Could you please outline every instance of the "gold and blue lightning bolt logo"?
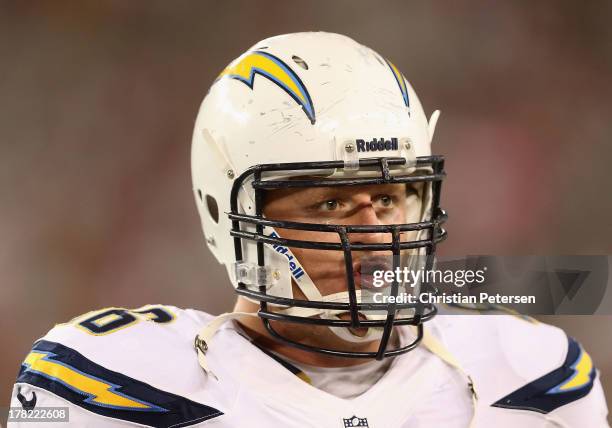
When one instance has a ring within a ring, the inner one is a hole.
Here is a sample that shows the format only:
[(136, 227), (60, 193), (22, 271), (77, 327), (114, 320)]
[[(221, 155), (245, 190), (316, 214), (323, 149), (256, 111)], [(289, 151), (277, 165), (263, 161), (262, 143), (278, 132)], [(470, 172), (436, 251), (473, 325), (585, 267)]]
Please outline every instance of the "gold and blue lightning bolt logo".
[(562, 365), (541, 377), (536, 379), (497, 401), (491, 405), (497, 407), (533, 411), (545, 414), (588, 395), (593, 387), (597, 373), (590, 356), (574, 339), (568, 337), (568, 348), (566, 358)]
[(225, 69), (221, 73), (217, 79), (217, 81), (223, 78), (231, 78), (245, 83), (250, 89), (254, 89), (255, 75), (259, 75), (273, 82), (289, 95), (303, 110), (312, 124), (315, 124), (315, 112), (312, 100), (306, 87), (297, 74), (284, 62), (279, 58), (269, 53), (261, 51), (253, 51), (245, 54), (232, 63)]
[(33, 351), (28, 354), (23, 364), (26, 372), (35, 373), (62, 384), (67, 387), (84, 396), (84, 402), (95, 405), (122, 410), (159, 411), (168, 411), (155, 405), (118, 392), (120, 385), (105, 381), (89, 374), (83, 372), (65, 363), (53, 359), (58, 356), (50, 352), (38, 351)]
[[(223, 413), (208, 406), (162, 390), (118, 372), (110, 370), (93, 362), (74, 350), (59, 343), (42, 340), (37, 342), (25, 359), (16, 382), (20, 386), (26, 384), (43, 389), (76, 405), (103, 416), (130, 421), (144, 425), (157, 427), (184, 426), (219, 416)], [(140, 356), (131, 354), (121, 355), (124, 351), (121, 346), (114, 349), (106, 345), (103, 351), (117, 354), (117, 361), (131, 361), (138, 364), (140, 359), (143, 365), (155, 365), (145, 357), (149, 351)]]
[(407, 108), (410, 107), (409, 103), (409, 99), (407, 85), (406, 81), (403, 75), (396, 66), (392, 63), (390, 61), (386, 60), (387, 63), (398, 85), (403, 98), (404, 103)]

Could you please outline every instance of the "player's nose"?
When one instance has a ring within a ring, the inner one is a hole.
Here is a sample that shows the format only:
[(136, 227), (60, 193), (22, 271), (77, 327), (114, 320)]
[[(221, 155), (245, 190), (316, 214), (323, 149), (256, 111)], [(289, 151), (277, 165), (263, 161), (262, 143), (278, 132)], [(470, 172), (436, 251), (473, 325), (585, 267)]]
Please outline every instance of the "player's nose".
[[(381, 220), (379, 214), (375, 209), (373, 197), (369, 194), (360, 194), (357, 199), (357, 208), (349, 223), (353, 225), (376, 226), (380, 226), (384, 224)], [(359, 243), (372, 244), (388, 242), (391, 236), (387, 233), (379, 232), (361, 232), (357, 233), (349, 233), (349, 239), (351, 243)]]

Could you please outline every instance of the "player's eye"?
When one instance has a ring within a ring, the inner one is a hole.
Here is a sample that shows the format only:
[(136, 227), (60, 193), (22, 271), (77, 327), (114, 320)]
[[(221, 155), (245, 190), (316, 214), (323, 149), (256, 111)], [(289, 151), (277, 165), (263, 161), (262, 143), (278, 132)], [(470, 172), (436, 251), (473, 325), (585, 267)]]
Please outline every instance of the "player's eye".
[(321, 208), (326, 211), (334, 211), (338, 209), (339, 208), (339, 204), (338, 200), (328, 200), (321, 204)]
[(391, 197), (388, 195), (382, 195), (380, 198), (381, 205), (385, 206), (383, 207), (388, 207), (392, 205), (393, 201), (392, 197)]
[(397, 199), (390, 195), (386, 194), (382, 194), (382, 195), (377, 196), (375, 201), (378, 206), (384, 208), (390, 208), (394, 206)]

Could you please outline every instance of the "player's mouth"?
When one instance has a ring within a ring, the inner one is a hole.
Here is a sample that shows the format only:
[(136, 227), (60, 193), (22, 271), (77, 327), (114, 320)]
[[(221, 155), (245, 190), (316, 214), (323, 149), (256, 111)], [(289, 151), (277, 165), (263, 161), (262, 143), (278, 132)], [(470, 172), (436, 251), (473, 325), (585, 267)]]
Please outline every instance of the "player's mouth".
[[(368, 332), (368, 328), (357, 328), (349, 327), (348, 330), (354, 335), (358, 337), (364, 337), (367, 333)], [(350, 313), (346, 312), (348, 313), (343, 313), (338, 315), (339, 318), (343, 320), (351, 320)], [(358, 313), (359, 321), (363, 321), (367, 320), (366, 316), (361, 313)]]
[[(392, 270), (392, 266), (387, 257), (368, 257), (365, 263), (360, 260), (353, 263), (353, 278), (356, 289), (373, 289), (381, 287), (381, 284), (375, 281), (374, 273), (380, 271), (384, 272)], [(383, 286), (388, 285), (386, 282)]]

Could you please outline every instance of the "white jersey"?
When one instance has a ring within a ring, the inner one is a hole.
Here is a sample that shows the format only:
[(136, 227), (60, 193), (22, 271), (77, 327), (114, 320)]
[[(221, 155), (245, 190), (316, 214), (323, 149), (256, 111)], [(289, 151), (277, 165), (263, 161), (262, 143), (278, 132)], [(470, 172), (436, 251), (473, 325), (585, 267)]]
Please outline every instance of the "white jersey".
[[(607, 410), (598, 375), (588, 355), (579, 344), (555, 327), (510, 316), (440, 315), (425, 324), (425, 329), (461, 364), (462, 372), (425, 346), (395, 358), (385, 375), (367, 391), (353, 399), (343, 399), (312, 387), (296, 368), (254, 345), (230, 322), (225, 323), (210, 342), (205, 356), (211, 372), (207, 373), (200, 367), (194, 345), (196, 334), (214, 318), (204, 312), (155, 305), (133, 310), (113, 308), (92, 312), (55, 327), (35, 344), (23, 363), (13, 391), (11, 406), (16, 409), (67, 408), (70, 425), (82, 427), (128, 427), (132, 426), (176, 427), (197, 426), (208, 427), (359, 428), (488, 427), (608, 427), (606, 420)], [(18, 426), (19, 422), (9, 422), (10, 427)]]

